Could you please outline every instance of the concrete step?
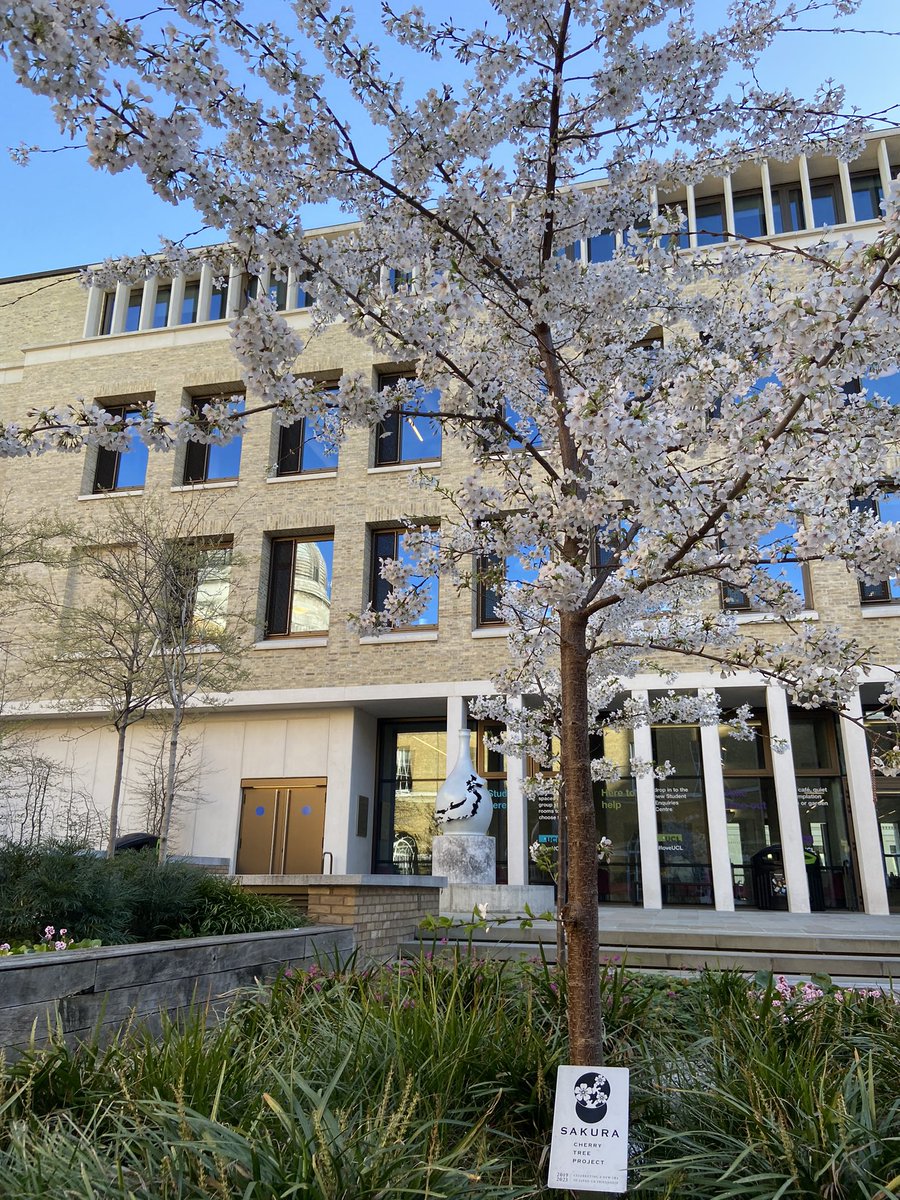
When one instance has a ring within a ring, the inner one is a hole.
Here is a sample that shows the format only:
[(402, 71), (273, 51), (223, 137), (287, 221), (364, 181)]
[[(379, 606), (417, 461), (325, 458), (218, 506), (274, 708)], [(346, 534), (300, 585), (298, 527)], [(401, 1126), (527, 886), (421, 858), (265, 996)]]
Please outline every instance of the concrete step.
[[(900, 964), (900, 920), (896, 932), (889, 935), (871, 932), (843, 934), (839, 931), (824, 933), (765, 928), (738, 930), (709, 927), (654, 928), (646, 927), (637, 929), (600, 927), (600, 940), (611, 955), (638, 948), (671, 951), (687, 951), (848, 956), (855, 958), (894, 959)], [(547, 922), (537, 923), (530, 929), (521, 929), (515, 921), (486, 930), (476, 930), (473, 940), (500, 945), (511, 943), (533, 947), (555, 945), (556, 935), (555, 926)], [(451, 942), (466, 943), (470, 937), (464, 929), (450, 928), (439, 931), (438, 937)], [(422, 940), (432, 941), (432, 934), (422, 933)]]
[[(784, 975), (808, 977), (814, 973), (829, 974), (832, 978), (895, 981), (900, 985), (900, 958), (880, 959), (869, 956), (797, 953), (735, 952), (714, 950), (669, 950), (656, 947), (631, 946), (622, 954), (617, 947), (603, 946), (600, 958), (619, 960), (629, 969), (643, 969), (673, 972), (695, 972), (705, 969), (733, 969), (752, 974), (762, 970)], [(479, 958), (502, 960), (537, 959), (535, 943), (507, 941), (501, 943), (473, 940), (470, 953)], [(431, 942), (410, 940), (399, 944), (400, 957), (413, 958), (426, 952), (449, 958), (457, 950), (467, 950), (465, 942), (432, 946)], [(543, 957), (549, 964), (556, 961), (556, 945), (544, 944)]]

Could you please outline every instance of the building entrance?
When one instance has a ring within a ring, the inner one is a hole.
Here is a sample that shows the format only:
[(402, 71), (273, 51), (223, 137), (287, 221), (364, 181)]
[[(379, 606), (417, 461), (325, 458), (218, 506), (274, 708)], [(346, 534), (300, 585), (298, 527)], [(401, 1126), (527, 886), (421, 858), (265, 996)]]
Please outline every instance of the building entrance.
[(237, 874), (319, 874), (322, 870), (322, 860), (327, 779), (321, 778), (276, 779), (243, 779), (239, 841), (236, 866)]

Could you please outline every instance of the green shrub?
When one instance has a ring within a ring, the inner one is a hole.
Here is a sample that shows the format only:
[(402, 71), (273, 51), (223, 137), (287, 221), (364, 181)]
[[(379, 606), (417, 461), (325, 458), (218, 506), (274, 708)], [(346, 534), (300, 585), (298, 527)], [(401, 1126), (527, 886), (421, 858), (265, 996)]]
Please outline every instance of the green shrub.
[(87, 853), (75, 846), (63, 844), (32, 848), (3, 843), (0, 847), (0, 942), (33, 944), (40, 939), (46, 926), (65, 927), (80, 939), (98, 939), (106, 945), (181, 937), (264, 931), (295, 927), (304, 922), (284, 900), (244, 892), (239, 886), (191, 864), (171, 860), (160, 868), (153, 851), (121, 853), (110, 860)]

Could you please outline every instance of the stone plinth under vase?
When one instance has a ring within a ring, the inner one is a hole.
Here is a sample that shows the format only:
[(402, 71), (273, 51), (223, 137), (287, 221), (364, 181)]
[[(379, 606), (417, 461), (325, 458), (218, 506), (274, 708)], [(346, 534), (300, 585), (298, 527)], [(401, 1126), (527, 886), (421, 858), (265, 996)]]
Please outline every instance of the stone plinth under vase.
[(495, 839), (485, 834), (453, 832), (436, 836), (432, 843), (432, 870), (435, 875), (446, 876), (449, 884), (494, 885), (496, 876), (495, 861)]

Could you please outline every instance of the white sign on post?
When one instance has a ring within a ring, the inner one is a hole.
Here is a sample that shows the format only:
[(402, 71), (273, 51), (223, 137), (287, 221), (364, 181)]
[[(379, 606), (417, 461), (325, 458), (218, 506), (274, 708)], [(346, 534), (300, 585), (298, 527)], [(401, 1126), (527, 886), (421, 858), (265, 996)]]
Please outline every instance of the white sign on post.
[(558, 1067), (548, 1185), (555, 1188), (624, 1193), (627, 1188), (629, 1089), (629, 1071), (625, 1068), (603, 1068), (567, 1065)]

